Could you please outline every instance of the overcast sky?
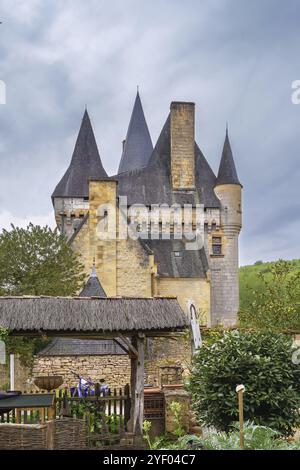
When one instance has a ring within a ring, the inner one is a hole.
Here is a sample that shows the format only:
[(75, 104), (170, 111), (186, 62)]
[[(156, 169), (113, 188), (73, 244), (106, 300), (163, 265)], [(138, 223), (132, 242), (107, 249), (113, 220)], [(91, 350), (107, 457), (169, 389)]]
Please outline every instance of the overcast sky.
[(138, 84), (152, 139), (155, 144), (172, 100), (187, 100), (196, 102), (196, 133), (197, 141), (213, 169), (217, 171), (224, 139), (226, 122), (229, 121), (229, 132), (239, 177), (244, 187), (244, 225), (241, 237), (241, 264), (284, 258), (300, 258), (300, 197), (300, 105), (291, 104), (292, 82), (300, 78), (300, 0), (150, 0), (61, 0), (0, 0), (0, 80), (5, 81), (7, 89), (7, 105), (0, 105), (0, 229), (12, 222), (21, 226), (29, 222), (53, 225), (54, 220), (50, 195), (69, 164), (85, 105), (91, 117), (103, 164), (109, 174), (116, 173), (121, 153), (121, 142), (125, 136)]

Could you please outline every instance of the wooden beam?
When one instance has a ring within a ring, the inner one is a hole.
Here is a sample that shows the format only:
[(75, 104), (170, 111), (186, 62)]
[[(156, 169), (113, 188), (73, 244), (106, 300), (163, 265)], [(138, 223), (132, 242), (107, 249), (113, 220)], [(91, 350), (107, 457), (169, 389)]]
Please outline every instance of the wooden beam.
[(127, 349), (126, 348), (121, 342), (119, 338), (113, 338), (113, 341), (117, 344), (118, 344), (119, 347), (128, 354), (129, 354), (129, 350)]
[(135, 436), (142, 436), (142, 431), (144, 412), (144, 339), (144, 335), (136, 335), (132, 340), (133, 346), (137, 352), (137, 356), (131, 356), (131, 379), (132, 401), (131, 412), (130, 425), (130, 429)]
[(121, 338), (125, 343), (128, 347), (131, 352), (132, 352), (134, 356), (138, 357), (138, 350), (136, 349), (133, 341), (131, 342), (125, 337), (121, 334), (120, 336)]
[[(85, 339), (89, 340), (92, 339), (96, 340), (103, 339), (112, 339), (120, 337), (132, 337), (139, 333), (136, 331), (129, 331), (101, 332), (93, 332), (89, 331), (75, 332), (66, 331), (62, 330), (50, 331), (43, 331), (42, 333), (29, 331), (16, 331), (12, 330), (10, 333), (10, 336), (17, 337), (21, 336), (24, 337), (40, 337), (41, 335), (46, 336), (50, 338), (55, 337), (59, 337), (79, 339)], [(185, 331), (179, 330), (180, 331), (172, 330), (168, 331), (160, 330), (146, 330), (142, 332), (147, 336), (145, 337), (178, 337), (178, 335), (186, 335)]]

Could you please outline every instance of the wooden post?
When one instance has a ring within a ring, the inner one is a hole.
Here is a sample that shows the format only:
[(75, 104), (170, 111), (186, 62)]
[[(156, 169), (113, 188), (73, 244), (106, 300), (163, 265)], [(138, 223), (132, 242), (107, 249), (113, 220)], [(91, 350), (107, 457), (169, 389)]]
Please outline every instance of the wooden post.
[(10, 390), (15, 390), (15, 356), (14, 354), (10, 354)]
[(144, 412), (144, 339), (144, 335), (140, 334), (134, 336), (132, 340), (132, 344), (137, 351), (138, 355), (131, 354), (131, 380), (132, 402), (131, 408), (130, 429), (135, 436), (142, 436), (142, 431)]
[(16, 409), (16, 423), (19, 424), (21, 423), (21, 409)]
[(239, 385), (236, 387), (236, 391), (238, 395), (238, 400), (239, 416), (240, 436), (240, 445), (241, 449), (244, 449), (244, 419), (243, 400), (243, 396), (245, 389), (244, 385)]
[(48, 413), (48, 420), (51, 421), (49, 420), (54, 420), (56, 416), (56, 407), (54, 403), (50, 408), (49, 406)]

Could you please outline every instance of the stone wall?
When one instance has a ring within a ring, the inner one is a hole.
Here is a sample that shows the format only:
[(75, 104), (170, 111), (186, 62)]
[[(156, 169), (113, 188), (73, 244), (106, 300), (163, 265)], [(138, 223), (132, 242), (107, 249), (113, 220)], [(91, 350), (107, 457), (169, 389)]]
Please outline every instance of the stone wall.
[(208, 324), (210, 317), (210, 282), (208, 279), (194, 278), (171, 278), (163, 277), (157, 279), (157, 285), (158, 295), (165, 296), (173, 295), (177, 297), (179, 303), (184, 312), (187, 312), (188, 301), (193, 300), (197, 309), (197, 314), (201, 324)]
[(130, 361), (127, 355), (104, 355), (102, 356), (67, 356), (45, 357), (36, 357), (34, 363), (32, 374), (34, 376), (51, 374), (54, 375), (62, 375), (64, 378), (63, 386), (76, 386), (79, 380), (72, 374), (72, 370), (85, 377), (90, 377), (93, 381), (98, 382), (102, 377), (111, 388), (118, 388), (130, 383)]
[[(117, 247), (116, 232), (117, 220), (116, 201), (117, 195), (116, 191), (117, 187), (117, 182), (112, 180), (102, 181), (89, 181), (89, 218), (88, 222), (89, 226), (89, 261), (91, 266), (95, 258), (96, 270), (101, 284), (108, 297), (112, 297), (117, 295)], [(108, 239), (103, 239), (104, 234)]]
[(146, 343), (145, 360), (145, 370), (147, 383), (156, 386), (161, 386), (161, 376), (162, 372), (161, 367), (174, 365), (177, 366), (181, 366), (183, 370), (183, 376), (184, 378), (188, 376), (191, 363), (191, 348), (189, 339), (186, 335), (173, 333), (175, 335), (171, 338), (163, 338), (147, 339)]
[(123, 296), (144, 297), (152, 297), (151, 268), (148, 254), (143, 249), (140, 243), (139, 243), (129, 238), (126, 240), (119, 240), (117, 243), (117, 295)]

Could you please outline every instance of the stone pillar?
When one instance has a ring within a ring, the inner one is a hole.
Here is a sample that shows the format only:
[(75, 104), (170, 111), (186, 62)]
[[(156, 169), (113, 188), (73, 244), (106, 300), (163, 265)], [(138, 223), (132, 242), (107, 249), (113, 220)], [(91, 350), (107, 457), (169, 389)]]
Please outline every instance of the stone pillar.
[(163, 390), (165, 401), (165, 428), (166, 432), (173, 433), (176, 427), (174, 420), (174, 413), (171, 411), (170, 406), (172, 402), (180, 403), (182, 409), (181, 414), (181, 425), (187, 433), (189, 429), (190, 409), (190, 396), (188, 392), (182, 389), (172, 390), (165, 389)]

